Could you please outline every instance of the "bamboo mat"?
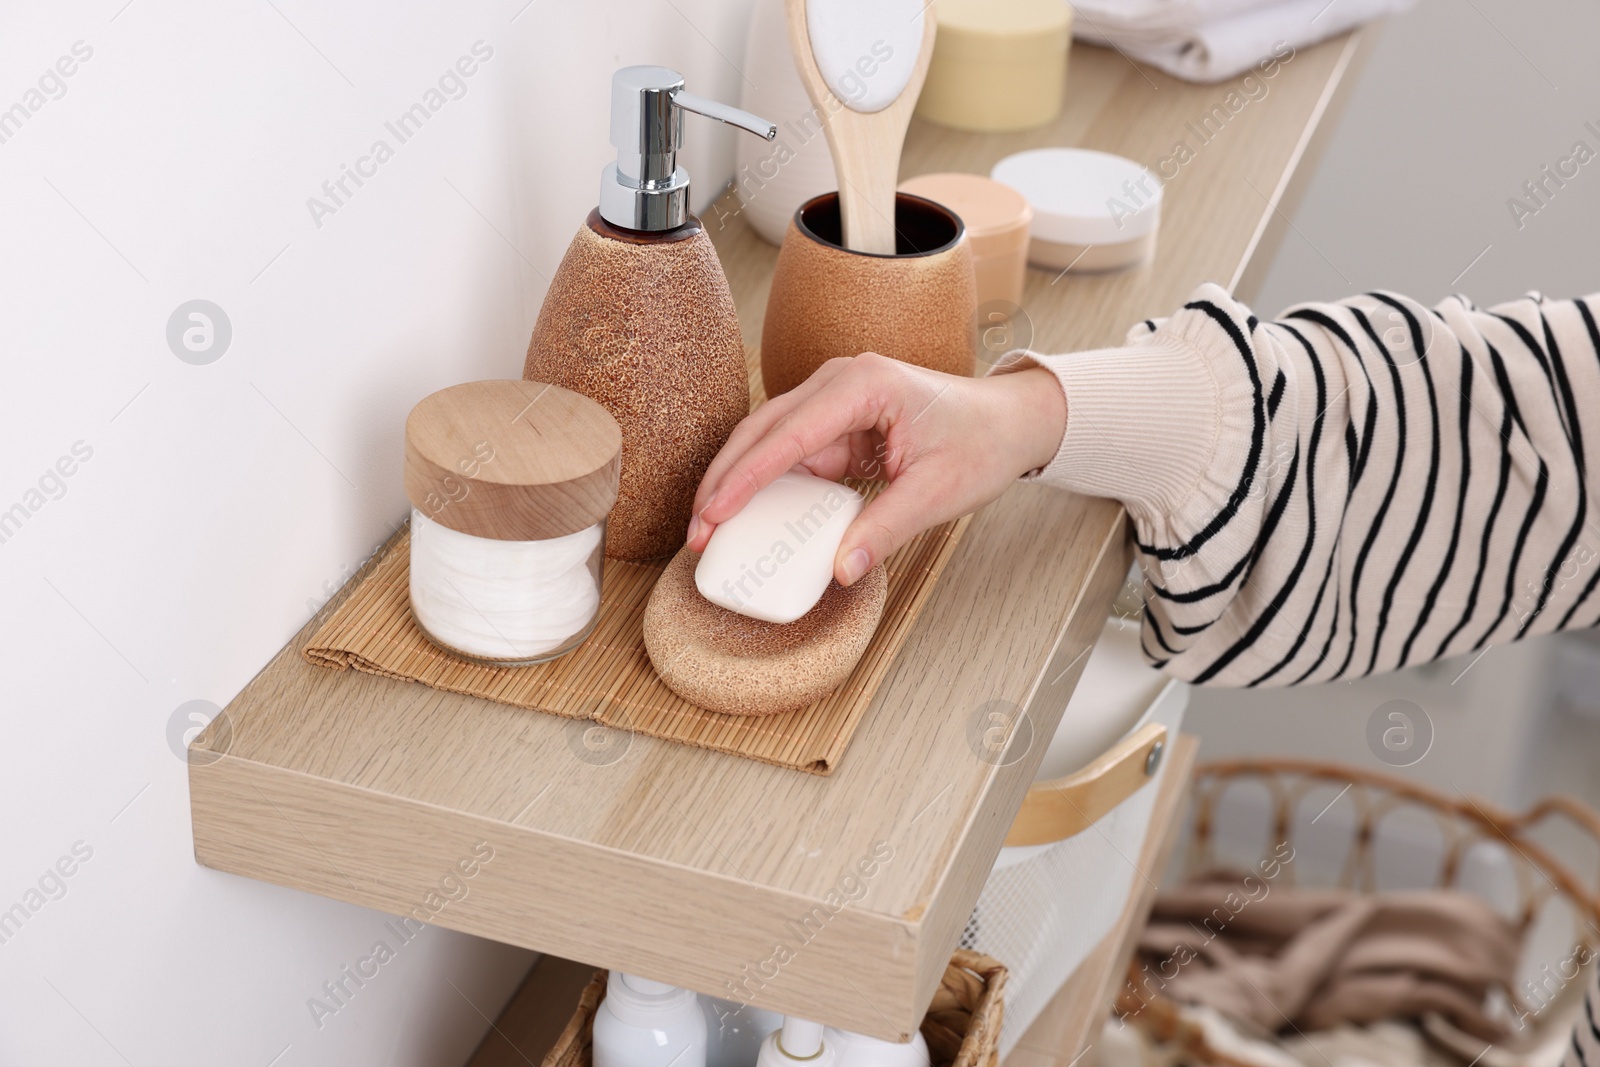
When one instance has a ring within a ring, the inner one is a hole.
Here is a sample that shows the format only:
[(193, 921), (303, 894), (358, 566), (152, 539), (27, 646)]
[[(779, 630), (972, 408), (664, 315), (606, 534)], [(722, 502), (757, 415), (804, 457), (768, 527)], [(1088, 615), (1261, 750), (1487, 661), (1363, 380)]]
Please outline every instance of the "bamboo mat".
[[(657, 677), (643, 645), (642, 622), (645, 604), (667, 560), (641, 563), (606, 560), (598, 622), (593, 633), (579, 648), (552, 662), (527, 667), (493, 667), (469, 662), (437, 648), (417, 627), (409, 607), (409, 529), (397, 534), (352, 581), (356, 585), (312, 637), (302, 654), (313, 665), (337, 669), (354, 669), (565, 717), (591, 720), (609, 726), (823, 775), (833, 771), (970, 521), (970, 516), (925, 531), (886, 560), (887, 597), (882, 620), (852, 674), (830, 696), (808, 707), (776, 715), (748, 717), (707, 712), (678, 697)], [(753, 409), (766, 399), (756, 349), (745, 350)], [(850, 481), (870, 500), (883, 485)]]
[(642, 618), (648, 596), (666, 561), (639, 563), (606, 560), (599, 617), (594, 633), (577, 649), (555, 661), (527, 667), (495, 667), (469, 662), (437, 648), (418, 628), (409, 608), (409, 529), (394, 538), (356, 580), (359, 584), (315, 633), (303, 652), (310, 664), (339, 669), (350, 668), (565, 717), (594, 720), (605, 725), (820, 774), (833, 771), (969, 521), (964, 519), (925, 532), (887, 560), (888, 591), (883, 619), (851, 676), (830, 696), (806, 708), (778, 715), (745, 717), (708, 712), (684, 701), (660, 682), (643, 647)]

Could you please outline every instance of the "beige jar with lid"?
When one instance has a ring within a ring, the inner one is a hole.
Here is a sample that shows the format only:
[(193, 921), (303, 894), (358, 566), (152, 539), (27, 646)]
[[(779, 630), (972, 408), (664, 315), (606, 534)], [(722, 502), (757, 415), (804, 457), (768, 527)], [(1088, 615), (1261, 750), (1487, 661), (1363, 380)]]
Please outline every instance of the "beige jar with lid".
[(934, 53), (916, 111), (919, 117), (952, 128), (982, 132), (1004, 132), (1034, 128), (1051, 122), (1059, 115), (1063, 99), (1071, 37), (1072, 9), (1064, 0), (937, 0), (938, 29)]
[(980, 174), (944, 172), (916, 176), (901, 183), (899, 190), (935, 201), (954, 212), (964, 224), (971, 250), (976, 281), (976, 298), (980, 310), (1004, 304), (1014, 309), (1021, 305), (1026, 270), (1032, 209), (1026, 198), (1012, 188)]
[(482, 381), (454, 386), (428, 396), (411, 411), (405, 428), (404, 486), (412, 507), (409, 591), (413, 616), (425, 635), (444, 650), (474, 661), (511, 666), (543, 662), (575, 649), (593, 629), (598, 617), (603, 571), (606, 518), (617, 497), (622, 440), (619, 424), (595, 401), (558, 386), (528, 381)]

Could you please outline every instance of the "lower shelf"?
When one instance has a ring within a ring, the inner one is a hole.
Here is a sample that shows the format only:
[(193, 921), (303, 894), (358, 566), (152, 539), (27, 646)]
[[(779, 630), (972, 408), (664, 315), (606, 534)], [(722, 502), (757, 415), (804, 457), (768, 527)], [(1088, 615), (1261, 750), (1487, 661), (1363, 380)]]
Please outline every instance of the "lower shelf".
[(596, 970), (593, 966), (548, 955), (537, 960), (517, 991), (497, 1018), (465, 1067), (538, 1067), (574, 1013), (583, 989)]

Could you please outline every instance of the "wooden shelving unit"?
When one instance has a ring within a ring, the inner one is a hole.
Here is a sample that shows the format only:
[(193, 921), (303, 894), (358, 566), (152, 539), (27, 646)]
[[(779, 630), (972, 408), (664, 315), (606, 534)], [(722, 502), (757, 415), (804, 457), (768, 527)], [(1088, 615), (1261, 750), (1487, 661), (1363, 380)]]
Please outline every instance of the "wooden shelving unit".
[[(1155, 894), (1152, 884), (1159, 879), (1176, 844), (1179, 820), (1187, 795), (1199, 745), (1192, 737), (1180, 736), (1173, 746), (1169, 767), (1154, 805), (1151, 824), (1136, 863), (1150, 881), (1139, 883), (1116, 925), (1062, 987), (1034, 1025), (1028, 1028), (1005, 1063), (1005, 1067), (1051, 1067), (1072, 1062), (1094, 1039), (1126, 971), (1135, 944), (1151, 910)], [(538, 1065), (573, 1014), (582, 991), (595, 968), (546, 955), (536, 963), (465, 1067), (509, 1067), (520, 1064)]]
[[(371, 676), (312, 668), (299, 655), (319, 616), (267, 665), (190, 749), (190, 784), (196, 858), (205, 865), (404, 915), (424, 909), (435, 924), (716, 994), (744, 982), (754, 1003), (887, 1038), (906, 1037), (923, 1013), (1045, 747), (1005, 767), (983, 761), (969, 737), (986, 704), (1000, 700), (1027, 707), (1041, 737), (1053, 731), (1129, 562), (1121, 507), (1036, 486), (1017, 486), (975, 518), (836, 772), (827, 779), (637, 736), (614, 763), (586, 761), (571, 721)], [(1168, 184), (1156, 261), (1131, 273), (1097, 277), (1030, 275), (1025, 305), (1033, 346), (1050, 351), (1115, 344), (1131, 322), (1172, 310), (1198, 282), (1244, 283), (1357, 52), (1355, 38), (1301, 50)], [(1074, 48), (1065, 113), (1051, 128), (1010, 136), (968, 136), (913, 123), (902, 171), (986, 170), (1002, 155), (1035, 145), (1072, 144), (1105, 149), (1154, 164), (1224, 99), (1228, 86), (1192, 86), (1137, 67), (1111, 50)], [(775, 252), (749, 232), (726, 199), (706, 218), (733, 286), (747, 340), (756, 344)], [(441, 877), (484, 850), (465, 898), (434, 907)], [(872, 856), (879, 859), (870, 878), (856, 872)], [(780, 942), (798, 951), (775, 964)]]

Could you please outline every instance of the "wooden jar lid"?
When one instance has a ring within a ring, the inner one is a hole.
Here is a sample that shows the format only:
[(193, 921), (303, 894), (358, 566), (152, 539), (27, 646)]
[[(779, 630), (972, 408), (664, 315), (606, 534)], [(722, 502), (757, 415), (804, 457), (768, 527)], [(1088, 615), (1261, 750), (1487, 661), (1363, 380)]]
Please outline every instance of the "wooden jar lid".
[(498, 540), (541, 540), (574, 533), (602, 521), (616, 501), (620, 471), (621, 431), (613, 417), (594, 400), (559, 386), (520, 380), (494, 380), (459, 384), (429, 395), (412, 409), (405, 426), (404, 486), (408, 499), (425, 516), (457, 531)]

